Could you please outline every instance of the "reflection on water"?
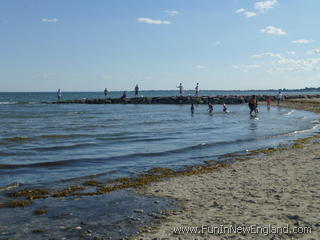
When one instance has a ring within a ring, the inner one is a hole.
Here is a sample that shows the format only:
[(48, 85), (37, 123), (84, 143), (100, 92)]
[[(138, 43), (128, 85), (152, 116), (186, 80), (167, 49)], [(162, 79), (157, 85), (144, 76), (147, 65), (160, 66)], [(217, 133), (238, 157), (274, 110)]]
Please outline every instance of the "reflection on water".
[(250, 116), (250, 121), (249, 130), (255, 131), (256, 129), (257, 131), (258, 125), (257, 123), (258, 121), (260, 119), (255, 116)]

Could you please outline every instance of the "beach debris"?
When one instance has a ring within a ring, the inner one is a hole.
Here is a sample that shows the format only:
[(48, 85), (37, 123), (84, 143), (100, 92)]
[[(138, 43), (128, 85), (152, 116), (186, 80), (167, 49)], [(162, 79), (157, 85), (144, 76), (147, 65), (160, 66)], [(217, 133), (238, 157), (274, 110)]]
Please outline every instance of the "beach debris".
[(47, 230), (41, 229), (35, 229), (31, 232), (36, 233), (42, 233), (46, 231)]
[(132, 212), (139, 213), (143, 214), (144, 212), (144, 210), (142, 209), (134, 209), (136, 210), (132, 210), (134, 211)]
[(36, 209), (38, 210), (34, 210), (33, 213), (33, 214), (38, 215), (40, 215), (45, 214), (49, 211), (45, 209)]

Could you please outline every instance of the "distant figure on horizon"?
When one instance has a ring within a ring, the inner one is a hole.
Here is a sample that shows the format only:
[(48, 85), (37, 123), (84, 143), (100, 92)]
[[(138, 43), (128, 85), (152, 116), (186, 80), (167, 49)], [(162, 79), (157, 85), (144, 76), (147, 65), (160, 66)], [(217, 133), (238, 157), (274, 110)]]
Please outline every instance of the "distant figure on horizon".
[(268, 111), (270, 108), (270, 106), (271, 100), (269, 95), (266, 100), (267, 106)]
[(176, 87), (179, 88), (179, 93), (181, 97), (183, 93), (183, 87), (181, 82), (179, 86)]
[(134, 89), (135, 93), (136, 98), (139, 94), (139, 87), (137, 83)]
[(277, 101), (277, 104), (280, 105), (281, 100), (282, 102), (283, 95), (281, 91), (280, 89), (276, 97)]
[(61, 91), (62, 90), (58, 89), (57, 94), (57, 102), (60, 102), (62, 95)]
[(252, 117), (252, 113), (253, 111), (256, 115), (258, 112), (258, 108), (257, 110), (258, 102), (257, 97), (255, 95), (251, 95), (253, 96), (249, 99), (249, 101), (248, 105), (250, 110), (250, 114)]
[(229, 112), (227, 108), (227, 106), (224, 102), (223, 105), (223, 112), (228, 113)]
[(208, 110), (207, 110), (209, 113), (213, 113), (213, 106), (209, 101), (208, 104)]
[(122, 96), (121, 99), (126, 98), (127, 98), (126, 91), (124, 91)]
[(198, 82), (195, 88), (195, 96), (199, 96), (199, 84)]
[(104, 92), (105, 97), (107, 97), (108, 93), (107, 87), (106, 89), (105, 87)]
[(191, 113), (193, 116), (195, 108), (193, 102), (191, 105)]

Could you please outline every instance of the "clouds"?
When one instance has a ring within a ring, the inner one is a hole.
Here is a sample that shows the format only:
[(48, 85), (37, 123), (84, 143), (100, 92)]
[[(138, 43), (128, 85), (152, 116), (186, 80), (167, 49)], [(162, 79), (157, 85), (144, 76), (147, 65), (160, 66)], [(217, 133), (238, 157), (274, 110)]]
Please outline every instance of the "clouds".
[(266, 53), (258, 54), (250, 56), (253, 58), (258, 58), (269, 57), (273, 57), (280, 58), (281, 56), (282, 55), (278, 54), (268, 52)]
[[(290, 51), (286, 53), (292, 57), (286, 57), (279, 53), (275, 53), (269, 52), (257, 54), (251, 56), (252, 58), (259, 59), (260, 62), (247, 65), (233, 65), (232, 67), (243, 71), (246, 70), (246, 72), (251, 68), (245, 66), (252, 66), (259, 65), (261, 69), (265, 70), (265, 72), (272, 73), (295, 72), (307, 72), (319, 70), (320, 64), (320, 58), (306, 58), (304, 59), (292, 58), (295, 53), (294, 51)], [(320, 54), (320, 49), (312, 49), (312, 53)]]
[(175, 16), (175, 15), (179, 14), (179, 11), (175, 10), (166, 10), (165, 13), (171, 16)]
[[(263, 13), (272, 8), (274, 8), (274, 6), (279, 2), (276, 0), (269, 0), (265, 1), (260, 1), (255, 3), (254, 5), (254, 9), (260, 13)], [(242, 8), (235, 10), (236, 15), (237, 14), (240, 14), (246, 17), (246, 18), (250, 18), (256, 16), (258, 16), (258, 13), (254, 11), (247, 11), (246, 9)]]
[(294, 51), (288, 51), (287, 54), (290, 55), (295, 55), (297, 53)]
[(281, 29), (273, 26), (269, 26), (265, 28), (260, 30), (260, 32), (267, 34), (276, 35), (284, 35), (287, 33), (285, 32)]
[(243, 8), (242, 8), (235, 10), (235, 13), (241, 13), (247, 11)]
[(256, 14), (258, 13), (253, 12), (245, 11), (244, 14), (246, 18), (250, 18), (258, 15)]
[[(165, 20), (161, 20), (149, 18), (141, 17), (139, 18), (137, 18), (136, 21), (140, 23), (152, 24), (159, 25), (167, 25), (171, 24), (171, 21)], [(175, 16), (179, 14), (179, 11), (175, 10), (167, 10), (163, 12), (170, 16)]]
[(276, 0), (269, 0), (267, 1), (263, 1), (257, 2), (254, 4), (254, 8), (258, 10), (259, 12), (263, 13), (270, 9), (274, 8), (274, 6), (279, 2)]
[(260, 69), (261, 67), (261, 65), (257, 64), (244, 64), (242, 65), (235, 65), (231, 66), (235, 69), (240, 70), (243, 72), (248, 72), (249, 70), (256, 69)]
[(299, 44), (307, 44), (315, 41), (313, 40), (309, 39), (311, 40), (303, 39), (299, 39), (297, 40), (293, 40), (292, 43)]
[(199, 70), (205, 69), (206, 67), (207, 66), (200, 65), (196, 65), (195, 68)]
[(163, 20), (165, 21), (161, 20), (157, 20), (149, 18), (137, 18), (136, 21), (142, 23), (150, 24), (154, 24), (159, 25), (163, 24), (167, 25), (172, 23), (169, 21)]
[(42, 17), (41, 22), (50, 23), (56, 23), (60, 20), (59, 19), (55, 18), (43, 18)]
[(258, 13), (247, 11), (243, 8), (241, 8), (236, 10), (235, 9), (235, 13), (239, 14), (243, 14), (246, 18), (250, 18), (258, 15), (256, 14)]
[(320, 54), (320, 49), (311, 49), (313, 50), (310, 50), (306, 53), (309, 55), (316, 54)]

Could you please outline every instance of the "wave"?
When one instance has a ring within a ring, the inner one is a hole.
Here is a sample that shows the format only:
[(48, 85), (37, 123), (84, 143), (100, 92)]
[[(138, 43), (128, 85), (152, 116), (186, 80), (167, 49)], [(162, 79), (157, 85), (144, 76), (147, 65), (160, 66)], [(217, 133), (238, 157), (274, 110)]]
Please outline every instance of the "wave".
[(17, 182), (13, 182), (15, 183), (12, 183), (2, 187), (0, 187), (0, 191), (5, 191), (13, 189), (18, 188), (21, 184)]
[(15, 105), (22, 104), (20, 105), (25, 104), (40, 104), (44, 102), (34, 102), (30, 101), (32, 102), (28, 101), (10, 101), (12, 102), (8, 101), (2, 101), (4, 102), (0, 102), (0, 105)]
[[(315, 129), (320, 125), (315, 125), (310, 128), (306, 129), (298, 130), (272, 135), (245, 138), (241, 139), (237, 139), (229, 141), (223, 141), (208, 143), (205, 142), (185, 147), (173, 149), (157, 152), (143, 152), (110, 157), (87, 158), (71, 159), (58, 161), (48, 162), (39, 162), (27, 164), (0, 164), (0, 169), (6, 169), (29, 168), (42, 168), (62, 166), (78, 164), (89, 164), (106, 163), (112, 161), (134, 160), (138, 160), (145, 159), (152, 157), (167, 157), (171, 155), (185, 153), (183, 154), (193, 151), (209, 148), (230, 145), (234, 144), (250, 142), (271, 138), (283, 137), (292, 135), (296, 134), (300, 134)], [(43, 151), (57, 150), (70, 149), (77, 148), (95, 144), (90, 143), (86, 144), (78, 144), (66, 146), (59, 146), (39, 148), (35, 148), (32, 150)], [(160, 138), (140, 139), (140, 141), (144, 141), (146, 142), (154, 140), (155, 141), (164, 140), (166, 139)], [(119, 133), (113, 134), (114, 136), (119, 135)]]
[(291, 111), (285, 113), (282, 115), (288, 116), (295, 112), (295, 110), (291, 110)]
[(0, 105), (6, 105), (13, 104), (17, 104), (17, 102), (0, 102)]
[(64, 134), (50, 134), (46, 135), (30, 136), (19, 136), (7, 138), (4, 138), (0, 139), (0, 141), (18, 142), (25, 141), (29, 141), (41, 139), (57, 139), (61, 138), (66, 139), (72, 138), (85, 137), (91, 136), (93, 135), (85, 134), (68, 134), (70, 135)]
[(0, 156), (4, 157), (7, 156), (11, 156), (15, 154), (11, 154), (6, 152), (1, 152), (0, 150)]
[(92, 163), (96, 164), (98, 162), (100, 163), (112, 161), (117, 161), (127, 159), (138, 159), (148, 157), (157, 157), (164, 156), (172, 154), (181, 153), (193, 150), (200, 149), (204, 147), (216, 146), (218, 145), (231, 144), (235, 142), (251, 140), (254, 140), (254, 137), (249, 139), (230, 141), (225, 141), (213, 143), (202, 143), (194, 145), (187, 147), (169, 150), (164, 151), (160, 152), (138, 153), (123, 155), (111, 157), (101, 158), (85, 158), (64, 160), (60, 161), (46, 162), (41, 162), (26, 164), (0, 164), (0, 169), (6, 169), (29, 168), (39, 168), (46, 167), (71, 165), (79, 163), (89, 164)]
[(49, 151), (62, 150), (73, 149), (85, 147), (96, 145), (97, 144), (89, 143), (86, 143), (82, 144), (78, 144), (62, 146), (43, 147), (32, 148), (29, 150), (40, 151)]

